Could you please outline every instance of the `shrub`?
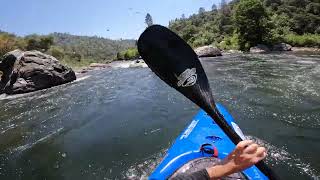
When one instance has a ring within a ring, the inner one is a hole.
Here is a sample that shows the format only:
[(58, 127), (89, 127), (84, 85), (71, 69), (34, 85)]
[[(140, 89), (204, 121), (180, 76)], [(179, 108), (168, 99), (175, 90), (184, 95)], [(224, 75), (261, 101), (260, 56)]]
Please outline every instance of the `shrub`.
[(26, 49), (29, 50), (40, 50), (38, 51), (44, 52), (48, 50), (53, 44), (54, 43), (53, 38), (54, 37), (48, 36), (44, 36), (30, 35), (25, 38), (27, 44)]
[(129, 49), (125, 50), (127, 51), (118, 52), (116, 58), (118, 60), (128, 60), (140, 58), (138, 57), (140, 56), (137, 48), (131, 48)]
[(64, 50), (60, 47), (56, 46), (52, 46), (48, 51), (48, 55), (49, 54), (53, 56), (59, 60), (63, 59), (65, 55)]
[(284, 41), (289, 44), (293, 46), (302, 47), (304, 46), (309, 47), (320, 47), (320, 35), (318, 34), (307, 34), (301, 35), (293, 34), (289, 34), (284, 37)]
[(21, 39), (12, 34), (1, 32), (0, 35), (0, 56), (2, 56), (8, 52), (18, 48), (23, 50), (25, 45), (23, 39)]
[(235, 50), (239, 50), (240, 48), (238, 43), (239, 41), (239, 35), (235, 33), (234, 33), (232, 37), (228, 36), (224, 37), (223, 41), (221, 41), (218, 45), (219, 48), (225, 50), (231, 50), (229, 49)]

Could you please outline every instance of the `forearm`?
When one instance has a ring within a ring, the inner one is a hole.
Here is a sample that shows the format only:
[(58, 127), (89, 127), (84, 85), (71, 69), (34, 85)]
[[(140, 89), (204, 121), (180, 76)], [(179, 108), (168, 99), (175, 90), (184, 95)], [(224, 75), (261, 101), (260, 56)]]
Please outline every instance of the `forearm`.
[(210, 178), (210, 180), (215, 180), (229, 175), (233, 173), (231, 169), (226, 165), (215, 165), (215, 166), (208, 168), (206, 168), (207, 171)]

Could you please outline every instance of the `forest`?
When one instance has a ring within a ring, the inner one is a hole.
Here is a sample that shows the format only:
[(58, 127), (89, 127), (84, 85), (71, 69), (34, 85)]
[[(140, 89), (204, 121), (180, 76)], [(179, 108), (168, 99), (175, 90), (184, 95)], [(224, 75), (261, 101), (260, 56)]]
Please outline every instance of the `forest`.
[(192, 46), (195, 47), (212, 44), (222, 49), (233, 49), (248, 50), (249, 48), (258, 44), (264, 44), (271, 45), (277, 43), (284, 42), (293, 46), (316, 47), (320, 46), (320, 0), (234, 0), (228, 3), (224, 0), (222, 0), (219, 7), (214, 3), (209, 11), (200, 6), (198, 13), (194, 14), (189, 17), (182, 16), (169, 22), (169, 28), (177, 33)]

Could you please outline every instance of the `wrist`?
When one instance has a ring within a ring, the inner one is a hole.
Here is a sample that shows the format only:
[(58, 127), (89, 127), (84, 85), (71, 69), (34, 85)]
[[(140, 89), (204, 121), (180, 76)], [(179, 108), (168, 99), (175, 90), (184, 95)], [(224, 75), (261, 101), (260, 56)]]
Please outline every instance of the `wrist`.
[(211, 180), (215, 180), (229, 175), (232, 173), (231, 170), (228, 165), (223, 164), (221, 165), (216, 165), (212, 167), (206, 169)]

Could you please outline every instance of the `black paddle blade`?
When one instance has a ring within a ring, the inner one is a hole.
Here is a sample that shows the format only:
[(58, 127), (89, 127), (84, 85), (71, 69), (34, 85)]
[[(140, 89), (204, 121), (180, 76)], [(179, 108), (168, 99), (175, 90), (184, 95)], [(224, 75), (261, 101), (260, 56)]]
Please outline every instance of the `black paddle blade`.
[(140, 37), (138, 41), (138, 49), (140, 54), (150, 69), (160, 77), (164, 81), (172, 87), (176, 89), (204, 110), (215, 109), (215, 105), (209, 85), (207, 77), (198, 58), (198, 57), (191, 47), (177, 35), (168, 29), (159, 25), (153, 25), (146, 29)]

